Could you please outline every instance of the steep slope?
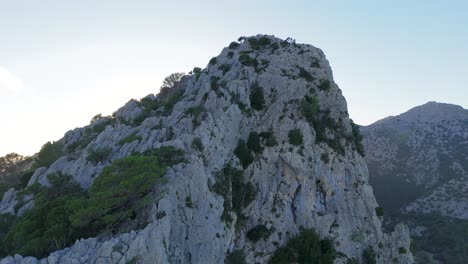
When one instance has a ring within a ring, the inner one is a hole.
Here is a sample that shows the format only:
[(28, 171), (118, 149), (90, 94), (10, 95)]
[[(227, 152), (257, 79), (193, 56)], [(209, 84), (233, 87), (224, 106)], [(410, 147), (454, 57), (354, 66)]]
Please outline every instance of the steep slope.
[[(371, 184), (375, 191), (376, 198), (384, 208), (387, 215), (394, 216), (397, 221), (406, 221), (410, 226), (417, 245), (421, 245), (421, 249), (434, 253), (438, 259), (446, 263), (460, 263), (460, 258), (448, 259), (455, 256), (467, 257), (462, 244), (454, 241), (468, 235), (467, 230), (460, 232), (455, 230), (464, 230), (468, 225), (468, 111), (459, 106), (433, 102), (416, 107), (396, 117), (389, 117), (361, 129), (364, 137), (364, 143)], [(432, 240), (427, 244), (422, 244), (424, 240)]]
[[(165, 146), (173, 146), (184, 151), (185, 162), (169, 167), (164, 175), (165, 183), (158, 187), (148, 211), (149, 224), (141, 229), (95, 238), (82, 239), (68, 248), (49, 254), (41, 263), (161, 263), (221, 263), (236, 256), (245, 259), (247, 263), (267, 263), (278, 247), (283, 246), (304, 228), (314, 228), (321, 238), (330, 240), (338, 253), (336, 263), (344, 263), (353, 258), (363, 262), (372, 258), (378, 263), (412, 263), (408, 232), (405, 226), (399, 224), (393, 234), (383, 234), (380, 219), (376, 214), (377, 204), (368, 181), (367, 167), (361, 155), (358, 133), (349, 119), (345, 100), (333, 79), (331, 69), (322, 51), (312, 46), (260, 35), (232, 43), (213, 59), (205, 69), (196, 69), (164, 94), (146, 97), (139, 102), (132, 100), (114, 114), (112, 118), (98, 118), (88, 127), (71, 130), (60, 141), (67, 153), (46, 168), (37, 168), (28, 185), (33, 186), (35, 182), (48, 186), (47, 175), (59, 171), (72, 176), (82, 187), (89, 188), (105, 168), (120, 158)], [(18, 201), (12, 198), (17, 191), (12, 190), (3, 197), (3, 211), (15, 214)], [(35, 258), (17, 256), (4, 259), (1, 263), (37, 263)]]

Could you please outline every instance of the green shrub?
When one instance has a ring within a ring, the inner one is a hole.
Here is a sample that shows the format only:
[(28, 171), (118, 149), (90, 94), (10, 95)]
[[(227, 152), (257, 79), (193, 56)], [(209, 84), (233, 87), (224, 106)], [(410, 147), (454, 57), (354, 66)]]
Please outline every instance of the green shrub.
[(359, 126), (354, 123), (353, 120), (350, 120), (351, 125), (352, 129), (352, 141), (357, 151), (360, 155), (364, 157), (365, 155), (364, 147), (362, 143), (363, 138), (360, 132)]
[(402, 254), (406, 254), (407, 252), (407, 250), (403, 247), (399, 247), (399, 253)]
[(285, 246), (277, 249), (269, 262), (271, 264), (296, 263), (303, 264), (309, 263), (332, 264), (334, 263), (336, 253), (331, 241), (327, 240), (321, 240), (318, 234), (313, 229), (307, 229), (302, 231), (299, 235), (289, 240)]
[(233, 51), (229, 51), (227, 54), (227, 56), (229, 59), (233, 58), (234, 54), (234, 52)]
[(250, 96), (251, 107), (257, 110), (262, 110), (264, 106), (265, 102), (263, 89), (262, 87), (258, 85), (258, 82), (254, 82), (251, 87), (251, 91)]
[(299, 70), (299, 74), (298, 76), (304, 79), (308, 82), (313, 82), (315, 79), (309, 72), (302, 67), (300, 67)]
[(321, 80), (319, 85), (318, 86), (319, 89), (323, 91), (327, 91), (331, 88), (330, 81), (328, 80)]
[(204, 150), (204, 147), (202, 142), (200, 138), (198, 137), (197, 137), (192, 140), (192, 147), (197, 150), (201, 152)]
[(219, 66), (218, 65), (218, 69), (222, 71), (223, 75), (224, 75), (228, 72), (230, 71), (231, 67), (231, 65), (227, 64), (223, 64)]
[(52, 252), (70, 245), (78, 239), (94, 236), (105, 233), (114, 233), (141, 228), (146, 222), (144, 217), (139, 217), (144, 208), (152, 201), (151, 196), (154, 185), (163, 182), (162, 178), (166, 167), (175, 164), (174, 161), (182, 161), (181, 151), (171, 147), (159, 148), (151, 152), (162, 156), (131, 156), (117, 160), (103, 170), (90, 187), (87, 192), (82, 190), (78, 183), (74, 182), (71, 176), (58, 173), (48, 175), (49, 187), (42, 186), (38, 184), (29, 187), (24, 192), (34, 195), (35, 207), (16, 220), (8, 229), (8, 233), (2, 239), (0, 248), (4, 254), (12, 255), (17, 253), (23, 255), (43, 257)]
[(274, 231), (273, 229), (269, 229), (264, 225), (258, 225), (248, 231), (246, 235), (247, 238), (251, 241), (255, 243), (261, 239), (267, 239)]
[(301, 102), (300, 108), (303, 115), (310, 124), (313, 124), (317, 122), (318, 118), (319, 110), (320, 112), (318, 101), (316, 97), (310, 97), (306, 96)]
[(243, 65), (247, 66), (251, 66), (255, 68), (256, 69), (258, 65), (258, 63), (256, 59), (255, 58), (251, 58), (248, 54), (241, 54), (239, 57), (239, 62)]
[(220, 79), (220, 77), (216, 76), (211, 76), (210, 81), (210, 86), (212, 90), (217, 91), (218, 91), (219, 87), (218, 82)]
[(236, 250), (232, 252), (231, 252), (226, 255), (225, 262), (223, 263), (228, 264), (247, 264), (247, 263), (245, 259), (245, 255), (243, 251), (241, 250)]
[[(172, 166), (172, 165), (186, 162), (184, 158), (184, 154), (183, 150), (177, 149), (175, 147), (171, 146), (162, 146), (162, 147), (155, 149), (151, 149), (147, 150), (142, 154), (143, 156), (152, 157), (156, 157), (159, 163), (166, 166)], [(139, 153), (134, 153), (134, 155), (138, 156), (142, 155)]]
[(265, 48), (271, 44), (271, 40), (267, 37), (264, 36), (259, 38), (258, 39), (254, 37), (248, 38), (248, 41), (253, 50), (259, 50)]
[(243, 175), (243, 171), (233, 168), (228, 164), (220, 171), (216, 173), (216, 182), (212, 186), (213, 191), (224, 198), (223, 208), (224, 208), (221, 219), (229, 224), (232, 220), (231, 213), (235, 213), (237, 216), (237, 221), (236, 225), (240, 226), (246, 218), (243, 213), (243, 209), (247, 207), (255, 198), (256, 194), (256, 189), (250, 182), (244, 183)]
[(292, 129), (294, 130), (290, 130), (288, 134), (289, 142), (291, 145), (298, 146), (303, 144), (303, 137), (302, 132), (298, 129)]
[[(2, 242), (5, 236), (11, 229), (14, 225), (17, 220), (17, 217), (10, 214), (0, 214), (0, 242)], [(4, 247), (4, 243), (0, 243), (0, 257), (2, 256), (6, 256), (8, 253)]]
[(383, 207), (376, 207), (375, 210), (377, 216), (379, 217), (383, 217), (384, 213), (384, 211)]
[(260, 153), (264, 150), (263, 149), (260, 144), (260, 138), (258, 133), (256, 132), (251, 132), (249, 135), (247, 143), (247, 147), (251, 150), (256, 153)]
[(311, 65), (312, 68), (321, 68), (319, 60), (316, 58), (312, 58)]
[(191, 195), (187, 195), (189, 196), (186, 196), (185, 203), (187, 208), (193, 208), (193, 203), (191, 197)]
[(276, 137), (274, 136), (273, 132), (269, 131), (267, 132), (261, 132), (259, 135), (260, 139), (261, 137), (263, 141), (265, 145), (265, 146), (269, 147), (273, 147), (277, 145)]
[(234, 50), (236, 49), (241, 45), (237, 42), (231, 42), (228, 48)]
[(201, 68), (197, 67), (196, 67), (192, 70), (195, 75), (196, 82), (197, 81), (198, 81), (199, 78), (201, 74), (202, 70)]
[(275, 42), (271, 44), (270, 47), (272, 51), (272, 53), (279, 49), (280, 48), (278, 43), (276, 42)]
[(193, 107), (188, 108), (185, 112), (185, 114), (190, 115), (192, 116), (192, 120), (193, 128), (195, 129), (200, 123), (199, 117), (202, 113), (206, 112), (206, 110), (204, 106), (200, 104), (200, 105)]
[(238, 142), (236, 149), (234, 150), (234, 154), (236, 155), (240, 162), (243, 168), (245, 169), (253, 162), (254, 158), (251, 151), (247, 146), (244, 140), (240, 139)]
[(122, 146), (125, 144), (130, 143), (134, 141), (141, 141), (142, 137), (137, 135), (138, 133), (138, 131), (136, 131), (131, 134), (118, 142), (119, 145)]
[(62, 143), (58, 141), (55, 142), (48, 142), (42, 146), (41, 150), (40, 151), (37, 155), (35, 161), (35, 165), (38, 167), (48, 167), (65, 153), (63, 152), (64, 147)]
[(364, 264), (376, 264), (376, 256), (374, 250), (370, 245), (369, 247), (364, 250), (362, 256), (363, 256)]
[(95, 149), (88, 149), (88, 153), (87, 160), (95, 165), (107, 159), (112, 151), (112, 148), (108, 147), (103, 147), (105, 148)]
[(183, 90), (179, 90), (167, 98), (164, 102), (165, 114), (168, 115), (172, 112), (173, 106), (180, 101), (183, 97), (184, 92)]
[[(106, 127), (115, 123), (115, 119), (114, 119), (110, 117), (103, 117), (99, 115), (98, 115), (99, 117), (100, 118), (93, 122), (93, 120), (92, 121), (92, 129), (94, 133), (98, 134), (105, 130)], [(95, 119), (98, 116), (96, 116), (92, 119)], [(96, 122), (97, 121), (99, 122)]]
[(127, 221), (136, 220), (137, 215), (151, 200), (151, 191), (154, 185), (162, 182), (162, 176), (165, 171), (164, 166), (159, 163), (158, 157), (150, 156), (130, 156), (125, 158), (114, 161), (110, 166), (105, 168), (91, 186), (89, 190), (90, 195), (89, 199), (75, 201), (72, 205), (76, 210), (72, 219), (72, 226), (79, 228), (88, 228), (96, 233), (107, 231), (114, 233), (118, 232), (121, 225)]
[(71, 228), (69, 218), (72, 212), (68, 206), (68, 202), (84, 195), (79, 185), (71, 180), (71, 176), (58, 173), (48, 175), (50, 187), (37, 186), (35, 197), (35, 207), (31, 210), (27, 212), (13, 224), (4, 237), (1, 243), (4, 253), (11, 255), (16, 253), (24, 255), (41, 257), (48, 253), (69, 245), (75, 241), (75, 239), (80, 237), (81, 231)]
[(217, 62), (217, 58), (216, 57), (213, 57), (211, 60), (210, 58), (209, 65), (215, 65)]

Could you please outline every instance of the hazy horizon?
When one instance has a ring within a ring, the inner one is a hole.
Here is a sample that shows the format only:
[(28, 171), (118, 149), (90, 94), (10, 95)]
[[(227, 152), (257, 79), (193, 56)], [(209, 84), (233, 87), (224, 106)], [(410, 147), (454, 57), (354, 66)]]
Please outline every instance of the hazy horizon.
[(364, 1), (358, 5), (346, 2), (318, 3), (303, 1), (284, 3), (277, 1), (240, 1), (233, 3), (222, 3), (214, 1), (188, 2), (134, 1), (131, 5), (122, 1), (79, 1), (43, 1), (0, 1), (0, 35), (4, 41), (0, 42), (0, 111), (4, 113), (0, 138), (0, 156), (13, 152), (31, 156), (46, 142), (60, 139), (67, 130), (87, 125), (90, 119), (97, 114), (109, 115), (131, 99), (139, 99), (150, 93), (157, 93), (164, 77), (173, 72), (188, 72), (195, 67), (205, 67), (211, 57), (219, 55), (221, 49), (240, 36), (267, 34), (283, 38), (292, 37), (299, 42), (313, 45), (323, 50), (333, 70), (335, 80), (347, 100), (350, 117), (358, 124), (367, 125), (388, 116), (401, 114), (413, 107), (432, 101), (456, 104), (468, 109), (468, 98), (465, 87), (468, 77), (463, 71), (468, 68), (468, 30), (464, 25), (468, 24), (468, 5), (462, 1), (426, 1), (379, 3)]

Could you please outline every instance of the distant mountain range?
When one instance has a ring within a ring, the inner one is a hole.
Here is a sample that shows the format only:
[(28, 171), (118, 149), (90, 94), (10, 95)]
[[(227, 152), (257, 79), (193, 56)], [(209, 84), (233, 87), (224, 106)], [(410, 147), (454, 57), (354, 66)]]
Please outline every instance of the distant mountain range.
[[(461, 243), (452, 244), (447, 242), (437, 247), (434, 241), (424, 250), (430, 250), (447, 253), (446, 259), (435, 253), (434, 257), (443, 263), (466, 263), (468, 227), (467, 223), (468, 217), (468, 110), (456, 105), (432, 102), (415, 107), (402, 114), (385, 118), (361, 129), (364, 139), (364, 143), (371, 184), (378, 202), (384, 209), (387, 216), (387, 224), (391, 224), (394, 220), (405, 221), (410, 226), (414, 240), (420, 239), (439, 238), (457, 239), (459, 235), (463, 239)], [(438, 236), (431, 226), (435, 224), (435, 220), (438, 228), (447, 227), (442, 236)], [(449, 230), (461, 228), (462, 232), (452, 235)], [(449, 260), (454, 255), (464, 258), (465, 262), (457, 262), (462, 259)], [(457, 252), (445, 252), (442, 248), (454, 250), (460, 247)]]

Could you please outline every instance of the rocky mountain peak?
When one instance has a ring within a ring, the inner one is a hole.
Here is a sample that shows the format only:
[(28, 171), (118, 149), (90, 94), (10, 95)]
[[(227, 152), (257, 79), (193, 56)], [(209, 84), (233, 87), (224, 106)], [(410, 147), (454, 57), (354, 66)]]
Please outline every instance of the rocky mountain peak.
[(427, 103), (420, 106), (415, 107), (404, 113), (399, 116), (404, 119), (409, 121), (413, 121), (435, 122), (433, 123), (439, 122), (443, 120), (447, 120), (468, 119), (468, 110), (464, 109), (460, 106), (451, 104), (444, 103), (440, 103), (432, 101)]
[(433, 101), (415, 107), (399, 115), (395, 116), (390, 116), (376, 122), (371, 126), (380, 125), (394, 123), (404, 123), (408, 124), (427, 123), (435, 123), (457, 121), (461, 121), (468, 120), (468, 111), (462, 107), (458, 105), (437, 102)]
[[(66, 151), (48, 166), (37, 169), (28, 184), (49, 185), (48, 175), (59, 171), (70, 176), (84, 188), (92, 192), (95, 183), (109, 167), (125, 158), (144, 155), (169, 146), (184, 152), (184, 162), (169, 166), (160, 184), (154, 189), (155, 195), (145, 212), (150, 222), (145, 227), (127, 232), (114, 232), (111, 238), (100, 239), (94, 238), (83, 239), (63, 250), (51, 253), (47, 259), (49, 263), (66, 262), (79, 258), (81, 263), (93, 263), (103, 258), (112, 263), (123, 263), (137, 259), (142, 263), (154, 263), (155, 259), (163, 263), (222, 263), (231, 258), (243, 258), (248, 263), (265, 263), (275, 256), (277, 250), (299, 235), (305, 229), (315, 229), (325, 248), (332, 248), (338, 252), (334, 257), (341, 263), (371, 258), (378, 263), (388, 263), (395, 259), (402, 263), (411, 263), (412, 259), (409, 249), (409, 237), (405, 226), (398, 226), (392, 234), (383, 233), (375, 199), (368, 181), (367, 167), (363, 158), (358, 128), (348, 117), (346, 102), (339, 88), (333, 80), (332, 71), (322, 51), (310, 45), (300, 44), (289, 38), (284, 40), (266, 34), (242, 38), (232, 42), (217, 56), (212, 58), (204, 69), (196, 68), (178, 81), (166, 92), (131, 101), (121, 108), (111, 117), (102, 118), (87, 127), (70, 131), (59, 141)], [(14, 190), (5, 200), (4, 210), (15, 214)], [(38, 263), (28, 258), (16, 257), (4, 263)], [(398, 252), (398, 248), (405, 248), (405, 253)]]

